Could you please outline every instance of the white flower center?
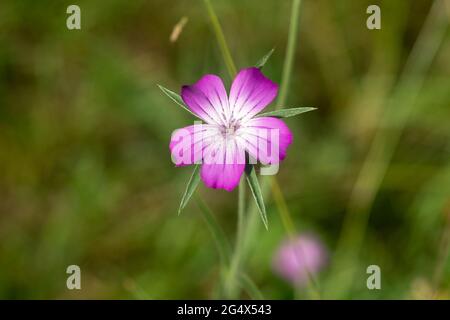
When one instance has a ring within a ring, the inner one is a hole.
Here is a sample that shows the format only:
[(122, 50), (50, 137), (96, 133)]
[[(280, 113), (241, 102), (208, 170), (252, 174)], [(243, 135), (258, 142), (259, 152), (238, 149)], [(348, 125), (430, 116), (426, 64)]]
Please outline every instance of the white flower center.
[(220, 130), (222, 137), (228, 140), (230, 139), (234, 139), (236, 134), (236, 132), (239, 128), (239, 125), (237, 124), (228, 124), (230, 125), (220, 127)]
[(235, 131), (235, 127), (233, 126), (231, 127), (226, 128), (225, 134), (228, 135), (233, 135)]

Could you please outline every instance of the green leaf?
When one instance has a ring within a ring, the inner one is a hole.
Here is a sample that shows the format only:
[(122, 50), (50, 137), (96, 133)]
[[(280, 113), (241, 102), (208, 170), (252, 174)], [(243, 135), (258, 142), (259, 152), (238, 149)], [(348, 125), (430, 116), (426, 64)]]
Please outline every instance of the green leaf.
[(191, 114), (198, 118), (200, 118), (190, 110), (184, 103), (180, 95), (158, 84), (158, 86), (161, 90), (164, 93), (172, 100), (180, 106)]
[(198, 185), (200, 181), (199, 165), (195, 165), (195, 167), (189, 180), (184, 193), (179, 207), (178, 214), (180, 216), (181, 212), (185, 207), (192, 196)]
[(259, 114), (258, 117), (269, 117), (284, 118), (291, 117), (307, 112), (312, 111), (317, 109), (318, 108), (308, 107), (299, 107), (301, 108), (297, 108), (283, 109)]
[(208, 207), (201, 199), (198, 195), (195, 198), (195, 199), (199, 208), (212, 235), (213, 235), (214, 241), (217, 247), (221, 260), (224, 267), (228, 266), (230, 264), (231, 250), (230, 245), (223, 230), (217, 222), (214, 216), (211, 211)]
[(256, 67), (261, 69), (266, 63), (273, 53), (275, 49), (276, 48), (272, 48), (269, 52), (258, 61), (255, 66)]
[(258, 180), (256, 176), (255, 169), (253, 165), (248, 165), (245, 170), (246, 174), (247, 181), (249, 185), (251, 191), (254, 198), (259, 211), (263, 222), (266, 229), (268, 230), (268, 223), (266, 211), (261, 190)]

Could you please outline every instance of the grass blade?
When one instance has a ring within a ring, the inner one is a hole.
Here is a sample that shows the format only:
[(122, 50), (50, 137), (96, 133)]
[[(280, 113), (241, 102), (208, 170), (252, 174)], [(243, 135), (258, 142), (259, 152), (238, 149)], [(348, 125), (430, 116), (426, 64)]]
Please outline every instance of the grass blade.
[(245, 215), (246, 189), (245, 183), (242, 178), (238, 187), (238, 218), (237, 225), (236, 240), (233, 254), (231, 258), (231, 262), (227, 278), (225, 284), (226, 284), (225, 289), (226, 296), (231, 299), (236, 298), (237, 290), (240, 284), (238, 280), (239, 270), (241, 267), (242, 254), (241, 256), (242, 241), (244, 228)]
[(270, 51), (259, 60), (258, 61), (255, 66), (256, 67), (261, 69), (267, 62), (273, 53), (275, 49), (276, 48), (272, 48)]
[(165, 94), (173, 101), (181, 107), (187, 111), (194, 116), (198, 118), (200, 118), (190, 110), (184, 103), (180, 95), (158, 84), (158, 86), (164, 94)]
[(198, 206), (207, 224), (210, 231), (213, 236), (215, 242), (223, 265), (227, 267), (230, 263), (231, 252), (231, 248), (225, 234), (222, 229), (217, 222), (214, 216), (211, 212), (207, 205), (203, 202), (199, 196), (195, 197)]
[(209, 0), (204, 0), (213, 28), (218, 43), (227, 68), (229, 74), (231, 79), (233, 79), (237, 73), (236, 68), (229, 49), (227, 44), (225, 38), (224, 34), (217, 16)]
[(258, 117), (269, 117), (284, 118), (291, 117), (304, 113), (311, 111), (316, 110), (316, 108), (310, 107), (302, 107), (298, 108), (293, 108), (277, 110), (260, 114), (259, 113)]
[(301, 6), (301, 0), (293, 0), (292, 3), (291, 14), (289, 28), (287, 48), (283, 68), (281, 84), (277, 101), (277, 105), (284, 105), (286, 100), (292, 71), (298, 31), (300, 4)]
[(199, 165), (195, 165), (195, 167), (189, 180), (182, 198), (178, 211), (178, 215), (180, 215), (182, 210), (183, 210), (192, 196), (198, 185), (200, 181), (200, 176)]
[(247, 275), (247, 274), (244, 273), (240, 274), (241, 285), (244, 290), (245, 290), (252, 300), (264, 300), (264, 297), (262, 293), (258, 288), (251, 278)]
[(246, 178), (255, 201), (265, 227), (268, 231), (268, 223), (266, 211), (262, 193), (261, 190), (258, 180), (256, 176), (255, 170), (253, 165), (250, 165), (246, 167)]
[(325, 286), (326, 299), (340, 299), (350, 296), (357, 272), (354, 266), (358, 265), (375, 199), (380, 191), (384, 179), (388, 171), (403, 133), (408, 123), (410, 114), (414, 111), (419, 94), (427, 78), (427, 74), (441, 46), (445, 42), (448, 28), (448, 17), (445, 9), (445, 2), (436, 0), (431, 7), (419, 34), (410, 52), (397, 83), (391, 94), (385, 101), (378, 126), (361, 167), (351, 190), (343, 223), (330, 272), (330, 277)]

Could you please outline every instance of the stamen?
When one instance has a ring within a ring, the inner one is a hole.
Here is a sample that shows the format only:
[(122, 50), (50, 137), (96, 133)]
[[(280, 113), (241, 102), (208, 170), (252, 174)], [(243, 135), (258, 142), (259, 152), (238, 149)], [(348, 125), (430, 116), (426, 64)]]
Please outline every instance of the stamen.
[(230, 135), (234, 134), (235, 130), (234, 126), (227, 128), (226, 129), (226, 134), (229, 135)]
[(234, 138), (235, 135), (237, 130), (238, 130), (239, 126), (235, 124), (230, 124), (227, 126), (223, 126), (221, 129), (222, 136), (227, 139), (230, 138)]

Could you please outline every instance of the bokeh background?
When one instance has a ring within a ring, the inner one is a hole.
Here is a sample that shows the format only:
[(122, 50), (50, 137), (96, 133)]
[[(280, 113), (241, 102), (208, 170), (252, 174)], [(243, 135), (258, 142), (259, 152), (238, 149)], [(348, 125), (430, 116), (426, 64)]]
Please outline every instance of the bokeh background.
[[(170, 159), (168, 145), (172, 130), (192, 123), (193, 118), (162, 94), (157, 83), (177, 92), (183, 84), (193, 83), (206, 73), (219, 74), (229, 86), (230, 82), (203, 0), (75, 1), (81, 7), (81, 30), (66, 29), (66, 9), (73, 1), (0, 1), (0, 298), (44, 299), (49, 298), (149, 299), (213, 298), (220, 279), (219, 254), (196, 202), (190, 202), (180, 217), (176, 214), (191, 168), (175, 168)], [(329, 261), (316, 279), (323, 297), (372, 299), (449, 298), (450, 280), (449, 244), (450, 204), (450, 45), (448, 27), (450, 6), (447, 0), (392, 1), (308, 0), (302, 1), (297, 45), (286, 107), (315, 106), (319, 110), (286, 120), (295, 137), (277, 178), (298, 234), (315, 234), (329, 250)], [(212, 1), (238, 69), (252, 65), (272, 48), (276, 50), (264, 68), (265, 75), (280, 83), (288, 35), (291, 1), (260, 0)], [(258, 222), (242, 266), (266, 298), (285, 299), (309, 297), (302, 288), (296, 290), (272, 271), (273, 254), (288, 236), (270, 192), (265, 198), (270, 226), (269, 232)], [(237, 192), (210, 190), (201, 185), (197, 191), (205, 201), (232, 244), (235, 238)], [(366, 7), (371, 4), (381, 5), (382, 30), (366, 29)], [(67, 265), (80, 265), (82, 273), (82, 291), (66, 289)], [(368, 290), (366, 268), (373, 263), (382, 268), (382, 290)], [(169, 41), (173, 27), (185, 16), (188, 20), (176, 42)], [(345, 276), (351, 268), (353, 276)]]

